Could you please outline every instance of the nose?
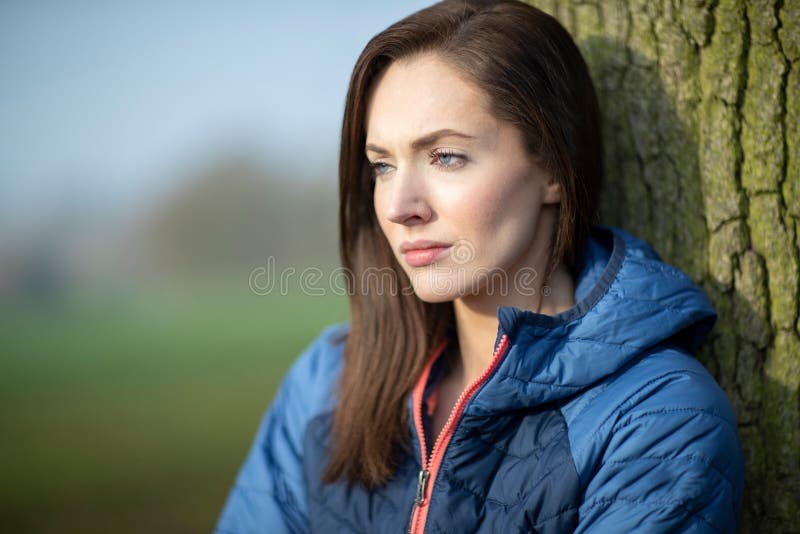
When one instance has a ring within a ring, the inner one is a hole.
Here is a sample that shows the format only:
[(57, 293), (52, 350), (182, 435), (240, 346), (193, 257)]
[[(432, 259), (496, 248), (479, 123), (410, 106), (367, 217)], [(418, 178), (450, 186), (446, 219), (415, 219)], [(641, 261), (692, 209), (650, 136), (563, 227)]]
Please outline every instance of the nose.
[(430, 205), (427, 200), (423, 182), (410, 173), (396, 172), (391, 183), (387, 207), (387, 219), (394, 223), (412, 226), (426, 223), (430, 221), (433, 213)]

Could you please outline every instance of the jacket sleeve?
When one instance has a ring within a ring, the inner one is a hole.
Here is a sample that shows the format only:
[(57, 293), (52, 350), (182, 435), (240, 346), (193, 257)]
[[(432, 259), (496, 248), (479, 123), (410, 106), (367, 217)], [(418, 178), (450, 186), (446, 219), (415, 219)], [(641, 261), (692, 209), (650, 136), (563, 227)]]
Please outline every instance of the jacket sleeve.
[(308, 531), (307, 505), (303, 477), (303, 438), (308, 422), (320, 411), (330, 407), (330, 388), (338, 361), (333, 354), (332, 340), (341, 330), (338, 325), (327, 329), (300, 356), (284, 378), (272, 403), (261, 422), (252, 445), (226, 501), (216, 528), (215, 534), (296, 533)]
[(575, 532), (735, 532), (741, 503), (743, 480), (743, 458), (733, 411), (725, 395), (705, 370), (664, 373), (629, 397), (609, 421), (605, 438), (595, 445), (598, 460), (589, 476), (579, 514), (579, 524)]

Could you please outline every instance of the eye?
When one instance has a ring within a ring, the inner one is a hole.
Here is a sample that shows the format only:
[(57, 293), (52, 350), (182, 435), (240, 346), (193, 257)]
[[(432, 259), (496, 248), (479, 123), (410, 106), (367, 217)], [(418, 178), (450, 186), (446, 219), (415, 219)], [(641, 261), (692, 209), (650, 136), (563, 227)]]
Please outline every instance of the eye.
[(375, 162), (368, 162), (371, 169), (371, 176), (374, 178), (381, 175), (388, 173), (392, 166), (384, 162), (377, 161)]
[(457, 153), (450, 149), (437, 149), (430, 152), (429, 155), (433, 161), (431, 162), (445, 170), (454, 170), (464, 165), (466, 161), (466, 156)]

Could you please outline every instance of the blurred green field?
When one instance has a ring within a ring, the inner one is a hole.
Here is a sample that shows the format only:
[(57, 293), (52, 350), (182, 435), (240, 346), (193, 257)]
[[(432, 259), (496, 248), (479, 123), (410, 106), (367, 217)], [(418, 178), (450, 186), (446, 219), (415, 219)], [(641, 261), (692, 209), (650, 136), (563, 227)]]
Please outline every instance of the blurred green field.
[(36, 305), (6, 305), (0, 311), (0, 511), (3, 532), (75, 532), (154, 533), (210, 532), (263, 413), (288, 366), (326, 325), (347, 320), (346, 298), (337, 296), (259, 295), (243, 292), (184, 291), (178, 295), (107, 296)]

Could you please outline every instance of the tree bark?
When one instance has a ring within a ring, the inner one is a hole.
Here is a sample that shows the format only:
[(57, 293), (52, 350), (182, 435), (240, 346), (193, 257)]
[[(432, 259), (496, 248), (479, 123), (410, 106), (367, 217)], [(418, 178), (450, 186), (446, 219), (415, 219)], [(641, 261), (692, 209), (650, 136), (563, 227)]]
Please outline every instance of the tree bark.
[(800, 37), (800, 2), (755, 0), (533, 0), (533, 4), (556, 16), (575, 38), (589, 63), (603, 112), (607, 178), (601, 214), (603, 222), (620, 226), (650, 241), (666, 261), (679, 266), (703, 286), (719, 313), (718, 323), (699, 356), (725, 390), (735, 407), (746, 457), (746, 481), (741, 529), (745, 532), (794, 531), (800, 524), (800, 326), (797, 307), (800, 300)]

